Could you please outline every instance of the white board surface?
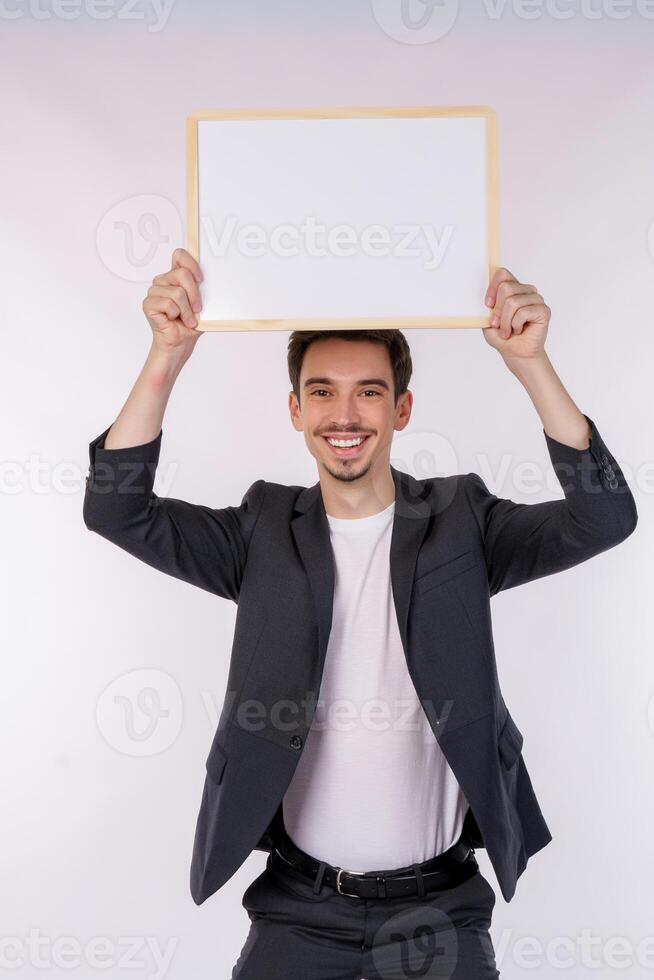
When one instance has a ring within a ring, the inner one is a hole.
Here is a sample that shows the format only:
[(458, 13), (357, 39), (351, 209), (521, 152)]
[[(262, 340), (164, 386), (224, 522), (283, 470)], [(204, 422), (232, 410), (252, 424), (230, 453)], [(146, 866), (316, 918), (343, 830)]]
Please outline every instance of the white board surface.
[(411, 318), (487, 320), (488, 311), (483, 302), (492, 263), (491, 207), (488, 114), (476, 116), (313, 118), (198, 118), (196, 134), (196, 173), (188, 175), (196, 182), (196, 251), (203, 273), (201, 326), (244, 323), (324, 319), (355, 321), (368, 318)]

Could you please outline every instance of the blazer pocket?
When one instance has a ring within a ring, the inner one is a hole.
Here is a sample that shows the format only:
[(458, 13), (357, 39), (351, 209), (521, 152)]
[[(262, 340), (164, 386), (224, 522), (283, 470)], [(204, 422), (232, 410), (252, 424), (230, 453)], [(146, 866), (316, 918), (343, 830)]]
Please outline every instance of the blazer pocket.
[(498, 748), (502, 763), (507, 770), (512, 768), (520, 756), (523, 744), (523, 736), (510, 714), (507, 712), (506, 720), (498, 735)]
[(227, 760), (227, 755), (222, 745), (218, 742), (215, 736), (206, 761), (206, 769), (208, 774), (215, 784), (219, 784), (222, 780), (224, 768)]
[(436, 566), (423, 573), (414, 580), (414, 589), (416, 594), (422, 594), (463, 572), (480, 565), (480, 560), (471, 549)]

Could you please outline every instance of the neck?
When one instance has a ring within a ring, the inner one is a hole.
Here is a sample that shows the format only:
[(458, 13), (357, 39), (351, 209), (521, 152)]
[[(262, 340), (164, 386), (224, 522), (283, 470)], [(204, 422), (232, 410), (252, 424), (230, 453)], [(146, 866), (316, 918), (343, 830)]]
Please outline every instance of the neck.
[(371, 516), (387, 508), (395, 499), (395, 485), (389, 463), (387, 462), (377, 470), (373, 468), (358, 480), (345, 481), (335, 478), (328, 471), (320, 470), (320, 485), (325, 511), (330, 515), (337, 518), (354, 519)]

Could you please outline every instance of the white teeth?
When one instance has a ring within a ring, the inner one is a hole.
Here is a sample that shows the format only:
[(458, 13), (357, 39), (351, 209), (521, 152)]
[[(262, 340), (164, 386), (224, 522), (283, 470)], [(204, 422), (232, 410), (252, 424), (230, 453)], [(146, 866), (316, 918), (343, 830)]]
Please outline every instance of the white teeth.
[(361, 437), (357, 437), (359, 438), (348, 440), (338, 440), (330, 438), (327, 439), (330, 445), (340, 448), (347, 448), (360, 445), (365, 439)]

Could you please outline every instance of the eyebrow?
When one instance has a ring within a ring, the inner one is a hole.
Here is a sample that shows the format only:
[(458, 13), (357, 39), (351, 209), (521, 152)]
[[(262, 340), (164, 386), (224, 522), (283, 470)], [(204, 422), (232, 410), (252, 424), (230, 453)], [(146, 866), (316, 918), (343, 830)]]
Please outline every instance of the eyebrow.
[[(377, 385), (389, 391), (390, 389), (388, 384), (384, 379), (378, 378), (373, 378), (369, 379), (363, 379), (355, 382), (355, 385)], [(305, 388), (313, 384), (324, 384), (333, 386), (336, 383), (331, 379), (327, 377), (311, 377), (305, 381), (303, 387)]]

